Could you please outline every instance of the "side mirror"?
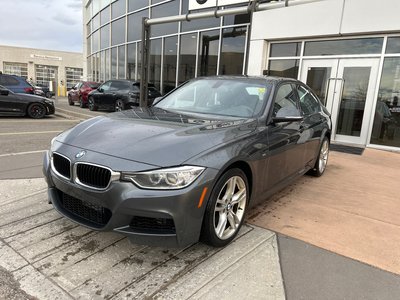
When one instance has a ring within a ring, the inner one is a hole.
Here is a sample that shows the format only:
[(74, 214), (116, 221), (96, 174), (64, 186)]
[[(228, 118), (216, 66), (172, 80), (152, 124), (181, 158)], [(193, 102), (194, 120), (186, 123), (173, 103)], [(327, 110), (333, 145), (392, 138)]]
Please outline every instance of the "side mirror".
[(301, 116), (287, 116), (283, 117), (283, 116), (281, 117), (273, 117), (272, 120), (275, 123), (291, 122), (295, 122), (302, 121), (304, 118)]
[(159, 102), (164, 98), (162, 97), (156, 97), (153, 102), (152, 105), (153, 106)]
[(100, 87), (96, 89), (101, 93), (105, 92), (104, 91), (103, 88)]
[(5, 89), (0, 89), (0, 95), (8, 96), (9, 94), (9, 90)]

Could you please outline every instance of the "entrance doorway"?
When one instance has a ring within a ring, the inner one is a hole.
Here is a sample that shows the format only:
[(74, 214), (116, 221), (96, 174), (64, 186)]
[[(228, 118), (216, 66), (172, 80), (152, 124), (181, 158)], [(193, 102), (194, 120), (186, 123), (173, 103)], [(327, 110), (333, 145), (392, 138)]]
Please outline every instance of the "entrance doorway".
[(300, 80), (304, 82), (313, 89), (331, 114), (332, 122), (332, 140), (338, 142), (365, 145), (367, 144), (369, 125), (371, 121), (374, 104), (374, 94), (378, 71), (379, 59), (369, 58), (363, 58), (359, 59), (322, 59), (304, 60), (300, 76)]

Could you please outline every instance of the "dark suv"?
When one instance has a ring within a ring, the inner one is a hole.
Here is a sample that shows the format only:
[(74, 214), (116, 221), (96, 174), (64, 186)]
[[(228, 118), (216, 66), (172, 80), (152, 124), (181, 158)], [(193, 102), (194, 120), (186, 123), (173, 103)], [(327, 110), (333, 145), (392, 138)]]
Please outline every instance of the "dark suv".
[[(88, 105), (90, 110), (95, 110), (102, 108), (115, 111), (119, 111), (139, 105), (140, 87), (140, 82), (129, 80), (109, 80), (102, 84), (95, 90), (89, 93), (88, 98)], [(148, 106), (150, 106), (154, 100), (156, 98), (161, 96), (160, 92), (151, 84), (149, 84), (148, 93)]]
[(21, 93), (34, 94), (34, 87), (30, 84), (27, 81), (27, 80), (22, 77), (16, 75), (0, 74), (0, 84), (15, 93)]

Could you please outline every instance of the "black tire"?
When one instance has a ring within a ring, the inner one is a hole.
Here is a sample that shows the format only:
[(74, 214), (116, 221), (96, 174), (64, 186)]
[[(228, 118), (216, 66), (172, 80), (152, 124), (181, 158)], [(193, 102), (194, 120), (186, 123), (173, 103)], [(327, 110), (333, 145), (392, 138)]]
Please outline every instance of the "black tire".
[(75, 105), (74, 104), (74, 103), (71, 98), (72, 97), (68, 96), (68, 104), (71, 106)]
[(79, 100), (79, 107), (81, 108), (85, 108), (86, 106), (86, 104), (82, 101), (82, 97), (80, 95)]
[(88, 106), (90, 111), (97, 111), (98, 107), (95, 105), (93, 97), (89, 97), (88, 100)]
[(318, 156), (315, 163), (314, 167), (306, 174), (308, 174), (312, 176), (318, 177), (322, 176), (326, 169), (327, 164), (329, 155), (329, 145), (330, 147), (329, 139), (325, 136), (322, 141), (319, 149)]
[[(208, 202), (206, 208), (203, 220), (201, 235), (201, 241), (209, 245), (216, 247), (223, 247), (230, 243), (237, 235), (243, 223), (245, 213), (249, 199), (249, 189), (247, 177), (241, 169), (235, 168), (227, 171), (219, 178), (212, 191)], [(233, 185), (233, 189), (228, 187)], [(230, 194), (232, 196), (225, 197)], [(231, 225), (233, 221), (234, 226)]]
[(38, 119), (43, 118), (46, 114), (46, 108), (43, 104), (39, 103), (32, 103), (28, 106), (27, 111), (27, 115), (32, 118), (34, 119)]
[(117, 111), (121, 111), (125, 109), (125, 104), (121, 99), (117, 99), (115, 103), (114, 110)]

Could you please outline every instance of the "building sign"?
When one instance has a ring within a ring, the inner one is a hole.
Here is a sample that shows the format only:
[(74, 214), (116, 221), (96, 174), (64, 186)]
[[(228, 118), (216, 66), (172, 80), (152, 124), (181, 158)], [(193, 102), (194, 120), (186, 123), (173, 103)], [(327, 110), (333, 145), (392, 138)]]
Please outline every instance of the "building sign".
[(247, 3), (250, 1), (248, 0), (189, 0), (189, 10), (201, 9), (206, 8), (221, 6), (227, 6), (240, 3)]
[(33, 58), (37, 58), (46, 60), (61, 61), (62, 61), (62, 57), (46, 55), (35, 54), (31, 54), (30, 57)]

